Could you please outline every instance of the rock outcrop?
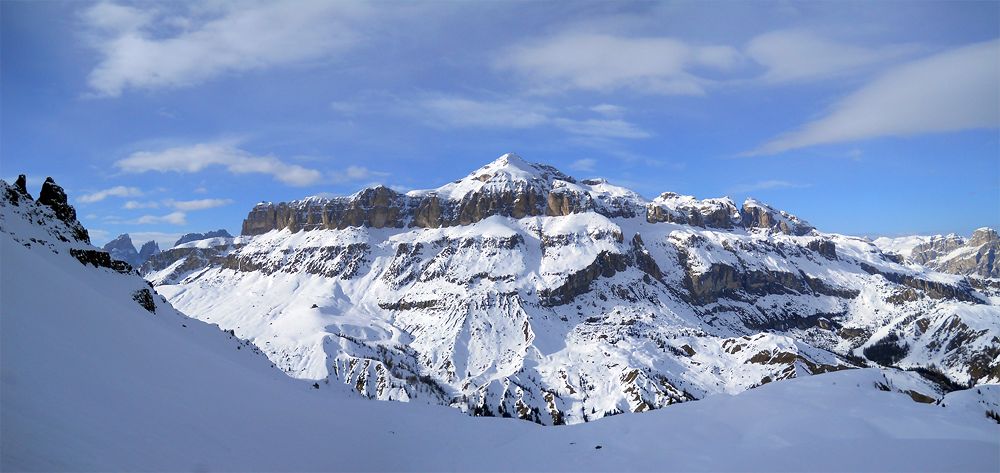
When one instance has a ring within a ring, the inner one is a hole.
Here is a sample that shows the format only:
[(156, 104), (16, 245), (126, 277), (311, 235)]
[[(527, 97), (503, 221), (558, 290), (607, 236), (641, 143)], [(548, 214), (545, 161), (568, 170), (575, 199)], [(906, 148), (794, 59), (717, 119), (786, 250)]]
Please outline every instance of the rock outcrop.
[[(964, 244), (955, 248), (948, 252), (924, 263), (928, 267), (947, 273), (992, 278), (1000, 278), (1000, 262), (997, 257), (1000, 253), (1000, 237), (995, 230), (988, 228), (981, 228), (976, 230)], [(922, 257), (928, 252), (921, 252)]]
[(751, 229), (761, 229), (778, 232), (789, 235), (806, 235), (814, 229), (810, 224), (784, 211), (777, 210), (753, 199), (747, 199), (744, 203), (740, 212), (744, 228)]
[[(880, 238), (875, 241), (886, 253), (886, 257), (896, 260), (919, 265), (946, 273), (984, 278), (1000, 278), (1000, 262), (997, 261), (1000, 254), (1000, 237), (994, 229), (984, 227), (976, 230), (967, 238), (954, 234), (930, 236), (922, 236), (891, 238)], [(897, 247), (903, 247), (898, 256), (891, 253)], [(907, 247), (906, 242), (912, 242)]]
[(965, 238), (954, 234), (949, 235), (933, 237), (928, 242), (917, 245), (911, 251), (908, 259), (913, 262), (918, 264), (925, 265), (941, 258), (955, 250), (965, 245)]
[(155, 241), (149, 241), (143, 244), (140, 251), (136, 251), (136, 249), (130, 235), (126, 233), (119, 236), (105, 244), (102, 249), (110, 254), (113, 259), (125, 262), (131, 266), (137, 268), (141, 266), (151, 257), (160, 252), (158, 245)]
[[(81, 242), (90, 243), (89, 233), (77, 219), (76, 211), (73, 206), (69, 204), (65, 191), (49, 176), (44, 182), (37, 201), (40, 204), (47, 206), (53, 210), (57, 218), (72, 229), (74, 237)], [(24, 181), (19, 184), (15, 184), (15, 188), (24, 189)], [(20, 176), (18, 181), (21, 181)]]
[(104, 245), (102, 249), (110, 254), (112, 258), (128, 263), (134, 267), (140, 266), (139, 255), (131, 239), (130, 235), (126, 233), (118, 236)]
[(151, 240), (143, 244), (138, 252), (139, 266), (150, 258), (161, 252), (157, 242)]

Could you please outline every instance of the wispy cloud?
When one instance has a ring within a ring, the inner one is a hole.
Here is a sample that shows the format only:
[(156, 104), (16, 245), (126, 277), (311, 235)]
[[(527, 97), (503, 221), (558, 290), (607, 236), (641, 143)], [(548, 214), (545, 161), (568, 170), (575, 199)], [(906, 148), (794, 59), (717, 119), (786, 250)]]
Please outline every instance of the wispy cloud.
[(607, 116), (612, 117), (617, 117), (623, 115), (626, 109), (623, 107), (611, 104), (600, 104), (590, 107), (591, 111)]
[(145, 215), (140, 217), (133, 222), (136, 224), (144, 225), (147, 224), (163, 224), (182, 225), (186, 225), (186, 213), (179, 211), (168, 214), (159, 216), (153, 215)]
[(841, 77), (873, 65), (883, 64), (887, 61), (899, 58), (916, 50), (913, 45), (897, 45), (873, 47), (860, 46), (836, 41), (815, 34), (809, 31), (793, 29), (774, 31), (760, 35), (752, 39), (746, 46), (746, 53), (748, 57), (765, 68), (765, 73), (758, 79), (765, 83), (774, 84)]
[(210, 199), (203, 199), (183, 201), (168, 200), (164, 203), (169, 207), (170, 207), (183, 211), (193, 211), (209, 209), (223, 206), (231, 204), (235, 201), (228, 199), (208, 198)]
[(570, 31), (539, 40), (528, 42), (505, 51), (495, 62), (495, 67), (500, 70), (513, 72), (524, 78), (536, 92), (556, 92), (575, 89), (607, 92), (619, 89), (629, 89), (645, 93), (675, 95), (699, 95), (705, 93), (705, 85), (711, 81), (693, 72), (699, 69), (723, 71), (733, 67), (740, 61), (740, 54), (734, 47), (723, 45), (695, 45), (669, 37), (634, 37), (625, 35), (599, 34)]
[(334, 174), (332, 180), (336, 183), (341, 183), (361, 181), (377, 179), (381, 179), (388, 176), (390, 174), (384, 172), (374, 171), (364, 166), (350, 165), (342, 171)]
[(519, 99), (493, 100), (480, 100), (463, 97), (441, 96), (440, 95), (416, 101), (409, 105), (411, 115), (433, 126), (449, 128), (476, 128), (521, 129), (541, 127), (553, 127), (575, 135), (604, 138), (639, 139), (649, 137), (650, 133), (621, 118), (579, 118), (567, 116), (555, 108)]
[(148, 241), (155, 241), (161, 249), (165, 249), (173, 247), (174, 243), (182, 236), (182, 233), (162, 232), (129, 232), (131, 239), (138, 245)]
[(111, 188), (105, 189), (93, 193), (81, 195), (78, 200), (83, 203), (92, 203), (102, 201), (109, 197), (132, 197), (144, 195), (143, 193), (139, 188), (122, 186), (116, 186)]
[(296, 164), (288, 164), (275, 157), (256, 155), (236, 147), (232, 142), (217, 142), (170, 148), (159, 151), (140, 151), (116, 162), (115, 166), (126, 173), (169, 172), (195, 173), (212, 166), (223, 166), (231, 173), (236, 174), (258, 173), (270, 175), (279, 181), (292, 186), (305, 186), (315, 184), (321, 180), (322, 174), (316, 170), (306, 168)]
[(811, 186), (808, 184), (797, 183), (783, 180), (764, 180), (751, 183), (738, 185), (729, 189), (729, 192), (734, 193), (746, 193), (765, 190), (788, 189), (805, 188)]
[(982, 128), (1000, 127), (1000, 86), (1000, 39), (954, 49), (892, 68), (865, 86), (836, 103), (828, 114), (795, 130), (777, 137), (744, 155), (752, 156), (774, 154), (816, 145), (854, 141), (887, 136), (902, 136)]
[(127, 89), (152, 89), (193, 85), (220, 75), (298, 63), (335, 55), (349, 48), (359, 40), (354, 24), (370, 10), (365, 3), (303, 0), (290, 4), (263, 2), (214, 3), (207, 7), (197, 8), (193, 6), (180, 14), (152, 3), (140, 3), (130, 6), (106, 2), (99, 3), (84, 11), (82, 19), (89, 28), (92, 44), (102, 57), (87, 79), (91, 89), (101, 96), (117, 96)]
[(209, 198), (207, 199), (202, 199), (182, 201), (171, 199), (165, 199), (161, 201), (127, 201), (122, 207), (129, 210), (158, 208), (162, 206), (183, 211), (195, 211), (219, 207), (228, 205), (234, 202), (232, 199)]
[(450, 127), (511, 128), (530, 128), (547, 124), (550, 120), (549, 115), (555, 112), (552, 108), (517, 100), (476, 100), (462, 97), (446, 96), (434, 96), (414, 101), (416, 115), (423, 117), (428, 123)]
[(620, 119), (583, 119), (583, 120), (563, 118), (553, 118), (552, 124), (570, 133), (574, 134), (594, 137), (613, 138), (636, 139), (651, 137), (650, 133), (627, 121)]
[(160, 203), (153, 201), (144, 201), (146, 202), (138, 201), (131, 200), (126, 202), (123, 206), (124, 209), (132, 210), (139, 209), (158, 208)]
[(597, 159), (587, 158), (577, 160), (570, 164), (570, 168), (576, 171), (587, 172), (593, 172), (595, 169), (597, 163)]

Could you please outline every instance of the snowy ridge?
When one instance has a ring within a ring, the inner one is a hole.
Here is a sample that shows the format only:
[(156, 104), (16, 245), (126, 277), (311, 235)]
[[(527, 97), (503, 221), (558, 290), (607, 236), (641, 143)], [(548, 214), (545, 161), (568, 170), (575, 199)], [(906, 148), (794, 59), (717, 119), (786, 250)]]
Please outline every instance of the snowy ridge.
[(881, 237), (872, 242), (888, 253), (896, 253), (907, 263), (921, 266), (947, 273), (972, 276), (983, 278), (1000, 279), (1000, 237), (994, 229), (983, 227), (974, 231), (969, 239), (955, 234), (928, 236), (916, 236), (893, 238)]
[[(442, 403), (476, 415), (512, 416), (547, 424), (584, 422), (616, 413), (643, 411), (721, 393), (735, 393), (778, 380), (878, 363), (939, 371), (958, 384), (1000, 382), (1000, 288), (896, 260), (866, 239), (820, 232), (801, 219), (749, 199), (740, 209), (729, 199), (698, 200), (668, 193), (652, 202), (600, 180), (578, 181), (547, 166), (530, 164), (508, 155), (439, 190), (396, 194), (387, 188), (367, 189), (350, 198), (293, 212), (294, 203), (253, 209), (240, 239), (217, 247), (173, 251), (142, 271), (178, 309), (250, 339), (291, 376), (346, 384), (369, 398)], [(436, 201), (444, 194), (462, 198), (453, 208)]]

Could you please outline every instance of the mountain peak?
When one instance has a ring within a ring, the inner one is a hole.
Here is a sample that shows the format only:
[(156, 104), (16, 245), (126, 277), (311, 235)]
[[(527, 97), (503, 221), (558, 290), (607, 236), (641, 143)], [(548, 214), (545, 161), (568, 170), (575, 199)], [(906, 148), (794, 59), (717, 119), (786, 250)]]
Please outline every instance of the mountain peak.
[(543, 179), (548, 181), (554, 178), (574, 182), (573, 179), (552, 166), (528, 161), (514, 153), (506, 153), (490, 163), (478, 169), (466, 177), (483, 181), (485, 175), (507, 177), (522, 180)]
[(479, 192), (490, 193), (514, 191), (522, 191), (528, 188), (534, 188), (543, 192), (551, 189), (556, 180), (576, 183), (575, 179), (548, 165), (530, 162), (513, 153), (506, 153), (495, 160), (479, 168), (463, 178), (435, 189), (412, 191), (407, 195), (416, 196), (432, 193), (451, 200), (460, 200), (468, 195)]
[(124, 233), (119, 235), (114, 239), (110, 242), (107, 244), (110, 244), (122, 242), (126, 242), (130, 245), (134, 245), (129, 234), (128, 233)]

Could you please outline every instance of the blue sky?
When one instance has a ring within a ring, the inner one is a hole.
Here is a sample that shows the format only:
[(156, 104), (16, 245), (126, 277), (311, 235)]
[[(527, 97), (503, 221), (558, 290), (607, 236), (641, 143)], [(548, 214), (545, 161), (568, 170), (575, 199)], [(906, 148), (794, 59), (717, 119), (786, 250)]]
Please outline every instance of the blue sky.
[(605, 177), (651, 198), (666, 190), (703, 197), (754, 197), (803, 217), (824, 231), (863, 235), (967, 233), (981, 226), (1000, 227), (1000, 2), (736, 2), (714, 3), (538, 2), (287, 2), (104, 3), (0, 1), (0, 178), (27, 173), (34, 191), (49, 174), (65, 187), (97, 244), (124, 232), (165, 243), (186, 232), (225, 228), (235, 233), (255, 202), (288, 200), (316, 194), (348, 194), (376, 182), (402, 189), (433, 188), (460, 177), (510, 150), (578, 177)]

